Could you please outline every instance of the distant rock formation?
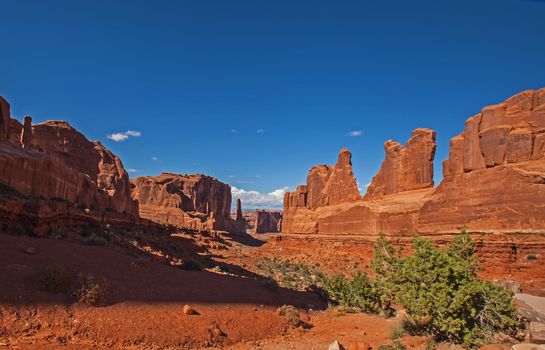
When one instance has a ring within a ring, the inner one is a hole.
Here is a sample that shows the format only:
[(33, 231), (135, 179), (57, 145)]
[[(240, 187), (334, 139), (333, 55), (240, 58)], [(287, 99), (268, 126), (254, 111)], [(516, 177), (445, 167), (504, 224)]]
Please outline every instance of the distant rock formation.
[(340, 151), (336, 165), (334, 166), (321, 165), (311, 168), (307, 176), (307, 185), (302, 185), (297, 187), (296, 191), (286, 193), (284, 199), (284, 207), (289, 208), (306, 207), (310, 209), (315, 209), (322, 206), (339, 204), (345, 202), (351, 202), (360, 198), (360, 196), (353, 173), (351, 161), (351, 153), (345, 148)]
[(212, 177), (200, 174), (186, 175), (167, 173), (163, 173), (158, 176), (152, 176), (138, 177), (132, 180), (133, 187), (132, 196), (139, 204), (140, 216), (157, 223), (171, 225), (182, 228), (190, 228), (198, 230), (219, 230), (231, 232), (245, 232), (245, 221), (241, 219), (232, 220), (230, 216), (231, 200), (231, 187)]
[(281, 231), (282, 213), (278, 211), (262, 210), (255, 210), (255, 222), (254, 233), (276, 233)]
[(407, 146), (403, 147), (400, 143), (392, 140), (387, 141), (384, 145), (386, 156), (381, 168), (377, 174), (373, 179), (367, 191), (367, 196), (381, 196), (406, 191), (433, 187), (433, 163), (436, 146), (435, 140), (436, 136), (436, 132), (429, 129), (417, 129), (411, 134), (411, 139), (407, 142)]
[(357, 198), (347, 150), (341, 151), (338, 164), (345, 164), (342, 181), (335, 181), (336, 186), (330, 186), (333, 170), (325, 165), (311, 168), (307, 182), (285, 196), (282, 230), (287, 233), (305, 233), (375, 235), (381, 232), (391, 235), (398, 235), (455, 233), (464, 228), (474, 232), (545, 232), (545, 88), (537, 91), (525, 91), (510, 98), (501, 104), (483, 108), (481, 113), (467, 120), (463, 132), (451, 140), (449, 157), (443, 164), (444, 179), (438, 187), (433, 188), (433, 159), (435, 151), (435, 132), (428, 129), (416, 129), (405, 148), (393, 140), (385, 143), (386, 159), (362, 200)]
[(243, 217), (241, 204), (241, 200), (239, 199), (237, 199), (236, 204), (236, 216), (235, 220), (239, 221), (240, 220), (244, 220)]

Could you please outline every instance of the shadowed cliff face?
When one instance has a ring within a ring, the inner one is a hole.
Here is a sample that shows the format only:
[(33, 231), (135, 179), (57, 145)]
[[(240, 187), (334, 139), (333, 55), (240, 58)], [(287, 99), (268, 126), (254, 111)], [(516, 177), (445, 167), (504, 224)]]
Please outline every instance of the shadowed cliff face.
[[(129, 178), (119, 158), (97, 142), (91, 142), (66, 122), (52, 121), (32, 126), (31, 117), (26, 116), (24, 125), (9, 117), (9, 103), (0, 97), (0, 110), (2, 110), (2, 132), (0, 136), (0, 183), (7, 185), (23, 195), (40, 198), (42, 200), (66, 201), (76, 206), (127, 214), (134, 217), (138, 216), (137, 203), (131, 199)], [(13, 215), (22, 214), (23, 210), (14, 204), (11, 208)], [(49, 213), (50, 220), (53, 220), (53, 214)]]
[(140, 216), (158, 223), (203, 230), (222, 230), (232, 232), (245, 232), (245, 220), (241, 217), (233, 221), (230, 216), (231, 200), (231, 187), (212, 177), (200, 174), (186, 175), (164, 173), (155, 177), (139, 177), (132, 180), (133, 187), (132, 197), (139, 202)]
[[(463, 132), (451, 140), (450, 154), (443, 167), (444, 179), (437, 188), (433, 188), (433, 161), (435, 150), (435, 132), (428, 129), (416, 129), (405, 147), (394, 141), (385, 142), (386, 158), (363, 199), (354, 198), (351, 184), (355, 181), (350, 171), (345, 170), (342, 183), (349, 186), (328, 186), (334, 170), (328, 166), (319, 166), (311, 169), (306, 186), (299, 186), (296, 191), (286, 194), (284, 206), (283, 233), (309, 233), (374, 235), (381, 231), (391, 235), (434, 234), (445, 232), (455, 232), (465, 227), (471, 231), (496, 232), (511, 232), (522, 231), (545, 232), (545, 89), (534, 91), (524, 91), (497, 105), (486, 107), (477, 115), (466, 120)], [(329, 202), (323, 198), (336, 198)]]

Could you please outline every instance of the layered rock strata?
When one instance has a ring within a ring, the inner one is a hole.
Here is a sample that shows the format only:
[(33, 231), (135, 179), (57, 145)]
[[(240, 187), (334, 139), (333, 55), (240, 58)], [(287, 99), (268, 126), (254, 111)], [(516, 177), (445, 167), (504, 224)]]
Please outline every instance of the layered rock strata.
[(231, 187), (212, 177), (200, 174), (186, 175), (166, 173), (157, 176), (138, 177), (132, 180), (133, 187), (132, 196), (139, 204), (140, 216), (157, 223), (198, 230), (218, 230), (232, 232), (245, 232), (245, 220), (237, 215), (235, 220), (230, 218), (231, 199)]

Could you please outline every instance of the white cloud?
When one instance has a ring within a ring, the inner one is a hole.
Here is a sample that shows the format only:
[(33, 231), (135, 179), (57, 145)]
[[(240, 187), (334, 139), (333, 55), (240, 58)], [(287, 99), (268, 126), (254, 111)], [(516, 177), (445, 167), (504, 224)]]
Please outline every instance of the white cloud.
[(137, 173), (141, 171), (141, 170), (136, 169), (132, 168), (127, 168), (129, 169), (126, 169), (128, 173)]
[(230, 131), (231, 133), (235, 133), (238, 131), (235, 129), (231, 129)]
[(241, 200), (243, 209), (252, 209), (256, 208), (265, 209), (282, 209), (283, 205), (284, 194), (288, 191), (288, 187), (283, 187), (275, 190), (266, 194), (255, 191), (248, 191), (232, 186), (231, 189), (233, 199), (233, 203), (236, 203), (236, 198)]
[(256, 133), (263, 133), (266, 131), (262, 128), (260, 128), (256, 130)]
[(108, 135), (107, 134), (107, 138), (116, 142), (126, 141), (129, 137), (139, 137), (141, 136), (141, 132), (133, 130), (128, 130), (125, 132), (116, 133)]
[(152, 160), (157, 162), (161, 162), (163, 161), (159, 158), (154, 156), (155, 157), (151, 157)]
[(362, 130), (354, 130), (347, 133), (347, 135), (351, 137), (357, 137), (362, 136), (363, 132)]

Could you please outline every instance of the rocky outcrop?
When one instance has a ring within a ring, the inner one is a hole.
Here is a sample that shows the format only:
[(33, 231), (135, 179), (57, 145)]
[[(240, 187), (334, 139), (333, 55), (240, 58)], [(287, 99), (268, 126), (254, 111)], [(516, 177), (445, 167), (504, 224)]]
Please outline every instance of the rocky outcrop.
[[(78, 207), (83, 207), (89, 210), (97, 209), (126, 214), (134, 217), (138, 215), (137, 204), (130, 198), (130, 185), (128, 177), (119, 158), (97, 142), (91, 142), (65, 122), (52, 121), (32, 126), (30, 117), (26, 116), (24, 126), (15, 119), (9, 119), (9, 105), (4, 99), (0, 98), (2, 113), (2, 127), (7, 126), (2, 135), (6, 136), (0, 144), (0, 183), (13, 189), (22, 195), (39, 198), (43, 200), (66, 201)], [(7, 122), (4, 116), (8, 115)]]
[(33, 139), (32, 122), (32, 118), (29, 116), (25, 116), (24, 119), (24, 123), (20, 138), (20, 143), (22, 148), (31, 149), (32, 147)]
[(384, 146), (386, 154), (386, 157), (379, 171), (372, 181), (367, 191), (367, 196), (381, 196), (400, 192), (433, 187), (433, 163), (436, 146), (435, 140), (436, 136), (436, 132), (429, 129), (416, 129), (412, 134), (410, 139), (407, 143), (406, 147), (395, 141), (391, 140), (387, 141)]
[(244, 220), (242, 211), (241, 200), (239, 199), (237, 199), (236, 204), (236, 215), (235, 220), (239, 221), (240, 220)]
[(334, 166), (321, 165), (311, 168), (307, 176), (307, 182), (306, 186), (298, 186), (296, 191), (286, 193), (284, 199), (284, 207), (289, 208), (306, 207), (310, 209), (315, 209), (322, 206), (339, 204), (345, 202), (349, 202), (357, 200), (360, 196), (355, 178), (353, 174), (351, 159), (351, 153), (345, 148), (340, 151), (336, 165)]
[(10, 124), (11, 115), (10, 112), (10, 105), (1, 95), (0, 98), (0, 141), (5, 141), (9, 140)]
[(255, 210), (255, 224), (254, 233), (276, 233), (281, 231), (282, 213), (277, 211), (261, 210)]
[(245, 223), (244, 219), (234, 220), (230, 219), (231, 197), (231, 187), (212, 177), (200, 174), (186, 175), (166, 173), (156, 176), (138, 177), (132, 180), (133, 187), (132, 196), (139, 204), (140, 216), (157, 223), (170, 225), (183, 228), (190, 228), (198, 230), (219, 230), (233, 232), (245, 232)]
[(433, 172), (432, 162), (435, 149), (435, 133), (427, 129), (416, 129), (406, 147), (392, 141), (386, 143), (386, 159), (364, 198), (355, 200), (348, 196), (334, 204), (319, 200), (322, 191), (312, 187), (324, 188), (330, 177), (328, 167), (320, 166), (312, 169), (306, 186), (299, 186), (296, 191), (286, 194), (282, 230), (287, 233), (305, 233), (374, 235), (382, 231), (389, 235), (411, 235), (415, 233), (430, 235), (456, 232), (463, 228), (476, 232), (512, 233), (517, 232), (545, 232), (545, 88), (537, 91), (525, 91), (498, 105), (484, 108), (481, 113), (467, 120), (463, 132), (451, 140), (449, 157), (443, 164), (444, 179), (438, 187), (433, 188)]

